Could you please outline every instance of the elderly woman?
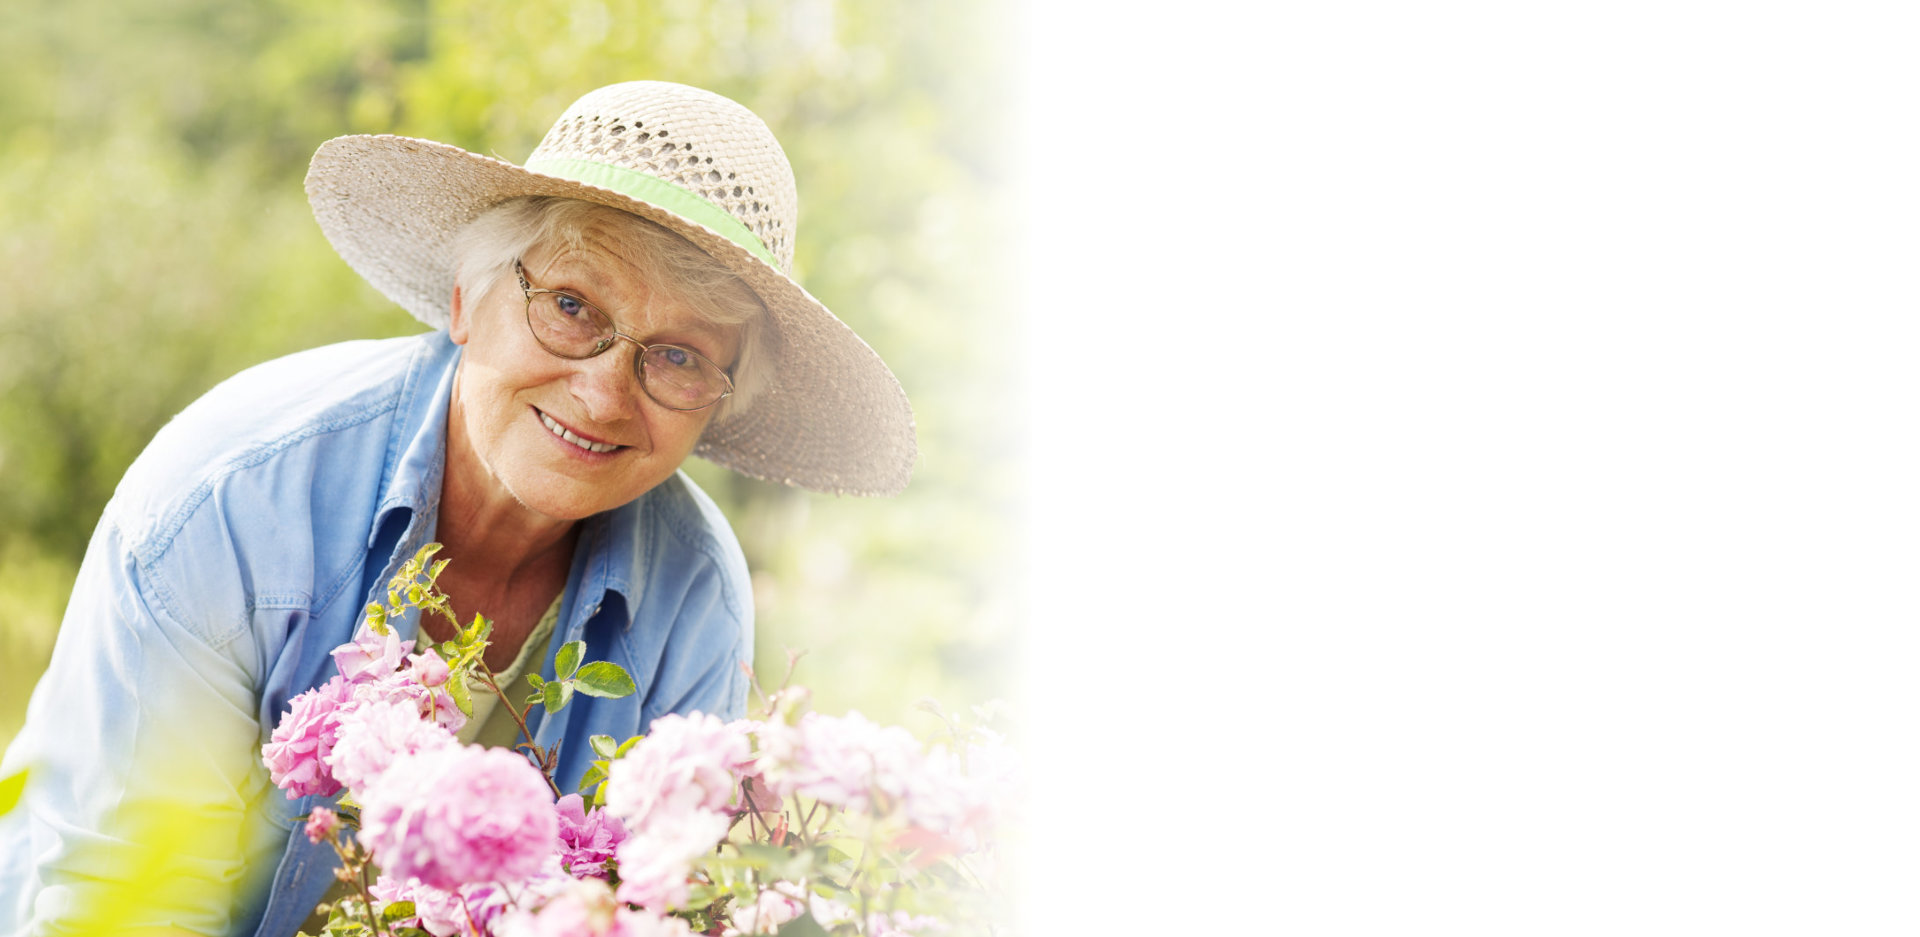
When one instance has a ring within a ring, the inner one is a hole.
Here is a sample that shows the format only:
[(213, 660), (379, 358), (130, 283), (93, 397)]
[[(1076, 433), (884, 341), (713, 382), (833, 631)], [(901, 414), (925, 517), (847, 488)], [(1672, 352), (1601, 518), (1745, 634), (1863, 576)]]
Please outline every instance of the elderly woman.
[[(25, 799), (0, 827), (0, 932), (58, 932), (70, 916), (126, 900), (125, 879), (150, 872), (166, 882), (129, 922), (207, 934), (291, 935), (332, 881), (332, 851), (289, 834), (292, 819), (323, 800), (280, 797), (259, 758), (289, 700), (337, 672), (328, 651), (352, 638), (366, 603), (423, 543), (439, 541), (451, 563), (439, 581), (462, 615), (483, 612), (496, 622), (486, 664), (512, 679), (551, 668), (552, 651), (570, 640), (627, 669), (641, 689), (626, 699), (583, 698), (530, 727), (541, 744), (559, 744), (558, 781), (569, 790), (589, 765), (589, 735), (632, 736), (667, 712), (742, 713), (753, 638), (748, 572), (727, 522), (679, 467), (693, 453), (750, 476), (826, 492), (890, 495), (905, 485), (914, 455), (911, 413), (899, 385), (868, 347), (789, 277), (796, 206), (790, 167), (765, 125), (735, 102), (686, 86), (641, 81), (599, 89), (573, 104), (522, 168), (433, 142), (381, 135), (334, 139), (313, 158), (307, 189), (321, 228), (350, 266), (435, 331), (411, 338), (321, 347), (254, 368), (226, 381), (169, 423), (130, 470), (98, 523), (52, 659), (0, 774), (29, 773)], [(511, 745), (513, 725), (481, 711), (461, 731), (466, 740)], [(396, 621), (403, 637), (448, 638), (445, 621)]]

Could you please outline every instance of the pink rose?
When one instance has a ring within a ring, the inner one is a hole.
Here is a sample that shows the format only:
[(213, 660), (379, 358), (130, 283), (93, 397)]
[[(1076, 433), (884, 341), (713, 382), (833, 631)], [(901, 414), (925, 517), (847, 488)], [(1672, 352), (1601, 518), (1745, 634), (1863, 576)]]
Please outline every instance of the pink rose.
[(536, 911), (516, 911), (500, 922), (499, 932), (503, 937), (691, 937), (692, 932), (684, 920), (624, 908), (607, 885), (596, 880), (583, 880), (572, 883), (547, 899)]
[(380, 679), (394, 672), (399, 666), (402, 659), (413, 646), (413, 641), (402, 641), (397, 632), (390, 631), (384, 636), (376, 634), (363, 624), (352, 642), (339, 646), (331, 652), (342, 677), (354, 683)]
[[(435, 676), (431, 663), (425, 673), (415, 667), (401, 668), (377, 679), (364, 680), (354, 686), (355, 699), (362, 702), (384, 701), (405, 702), (413, 706), (420, 716), (434, 721), (451, 733), (456, 733), (465, 725), (466, 717), (453, 701), (442, 675), (440, 685), (428, 686), (420, 682), (420, 676)], [(444, 663), (439, 669), (444, 674)]]
[(656, 814), (645, 831), (630, 836), (617, 850), (620, 883), (618, 894), (620, 899), (662, 913), (681, 907), (689, 898), (688, 878), (691, 860), (713, 849), (731, 826), (728, 817), (721, 812), (696, 810), (672, 815)]
[(489, 933), (490, 927), (512, 904), (505, 892), (493, 884), (466, 885), (453, 892), (434, 888), (412, 878), (397, 880), (383, 873), (370, 890), (379, 908), (402, 901), (414, 902), (415, 914), (392, 923), (420, 928), (437, 937), (464, 937), (474, 932), (468, 923), (477, 926), (482, 937)]
[(430, 649), (419, 654), (411, 655), (408, 659), (411, 664), (410, 668), (415, 682), (424, 687), (438, 687), (446, 683), (450, 674), (449, 667), (437, 652)]
[(842, 807), (886, 813), (898, 804), (924, 760), (919, 742), (903, 728), (878, 726), (855, 711), (840, 719), (809, 712), (795, 727), (763, 734), (761, 769), (767, 780), (781, 790), (800, 794)]
[(654, 721), (646, 738), (610, 766), (606, 800), (609, 812), (628, 821), (629, 831), (645, 830), (657, 815), (669, 818), (696, 811), (724, 810), (732, 801), (737, 780), (731, 768), (749, 758), (746, 739), (713, 716), (697, 713), (690, 716), (668, 715)]
[(505, 749), (451, 746), (400, 756), (362, 791), (362, 838), (383, 870), (397, 878), (412, 877), (431, 887), (452, 891), (466, 884), (493, 882), (515, 886), (542, 872), (558, 850), (558, 824), (551, 792), (543, 775), (524, 756)]
[(779, 883), (760, 892), (755, 901), (734, 910), (731, 923), (733, 928), (743, 934), (775, 934), (781, 926), (799, 917), (806, 909), (803, 897), (781, 891), (782, 886), (797, 891), (797, 887), (787, 883)]
[(331, 809), (324, 807), (316, 807), (311, 812), (304, 829), (305, 834), (309, 841), (316, 844), (331, 837), (340, 825), (338, 815)]
[(369, 784), (399, 756), (458, 744), (455, 736), (436, 723), (423, 720), (415, 705), (409, 701), (375, 700), (354, 705), (340, 714), (337, 734), (327, 761), (334, 778), (356, 792)]
[(274, 729), (270, 742), (262, 747), (262, 757), (273, 783), (285, 791), (288, 799), (311, 795), (329, 796), (341, 790), (341, 785), (332, 775), (326, 763), (337, 734), (340, 710), (348, 704), (351, 688), (345, 679), (337, 676), (321, 686), (298, 695), (289, 702), (289, 712)]
[(607, 877), (606, 862), (614, 857), (616, 849), (627, 837), (627, 830), (620, 820), (603, 809), (585, 810), (582, 795), (570, 794), (561, 798), (555, 807), (559, 824), (560, 860), (573, 876), (583, 878), (590, 877), (603, 879)]

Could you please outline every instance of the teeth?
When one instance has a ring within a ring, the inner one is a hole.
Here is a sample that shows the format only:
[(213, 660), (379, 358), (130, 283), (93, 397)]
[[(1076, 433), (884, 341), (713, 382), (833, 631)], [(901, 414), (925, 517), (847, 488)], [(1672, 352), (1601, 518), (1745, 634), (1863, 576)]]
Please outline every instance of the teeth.
[(619, 448), (617, 445), (591, 442), (582, 438), (563, 427), (543, 412), (539, 412), (539, 416), (544, 426), (555, 435), (576, 446), (593, 452), (604, 453)]

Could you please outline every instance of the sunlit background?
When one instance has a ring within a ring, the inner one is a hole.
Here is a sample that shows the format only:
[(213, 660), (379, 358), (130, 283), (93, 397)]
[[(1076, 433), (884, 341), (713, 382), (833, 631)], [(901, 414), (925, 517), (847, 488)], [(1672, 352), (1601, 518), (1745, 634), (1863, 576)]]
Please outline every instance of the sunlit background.
[(713, 86), (765, 115), (793, 156), (802, 196), (801, 278), (892, 362), (916, 404), (924, 458), (906, 496), (873, 502), (802, 495), (694, 468), (733, 518), (755, 569), (764, 665), (801, 646), (822, 705), (904, 722), (921, 695), (963, 702), (1010, 694), (1021, 658), (1036, 780), (1027, 920), (1035, 933), (1513, 934), (1912, 933), (1920, 822), (1915, 568), (1920, 565), (1920, 303), (1914, 11), (1895, 2), (1249, 3), (1209, 0), (1143, 9), (1055, 0), (451, 4), (146, 3), (135, 16), (115, 4), (31, 0), (0, 31), (0, 596), (0, 739), (8, 736), (50, 640), (80, 546), (123, 467), (167, 415), (238, 367), (320, 342), (415, 329), (334, 257), (311, 222), (297, 180), (315, 144), (337, 133), (395, 130), (520, 160), (568, 100), (602, 83), (643, 75)]
[(1001, 3), (787, 0), (367, 2), (363, 0), (26, 0), (9, 4), (0, 46), (0, 318), (0, 745), (17, 731), (90, 532), (124, 468), (169, 417), (227, 375), (285, 353), (343, 339), (409, 334), (423, 328), (357, 277), (323, 240), (300, 185), (312, 150), (336, 134), (388, 132), (430, 138), (520, 162), (574, 97), (603, 84), (644, 77), (706, 86), (745, 104), (769, 122), (793, 162), (801, 197), (796, 276), (888, 360), (914, 403), (922, 456), (907, 494), (878, 501), (820, 496), (743, 479), (696, 460), (688, 469), (732, 518), (754, 574), (760, 671), (779, 676), (789, 648), (808, 652), (797, 673), (821, 707), (929, 729), (913, 706), (925, 696), (955, 707), (1014, 695), (1021, 583), (1019, 450), (1024, 432), (1012, 214), (1016, 83)]

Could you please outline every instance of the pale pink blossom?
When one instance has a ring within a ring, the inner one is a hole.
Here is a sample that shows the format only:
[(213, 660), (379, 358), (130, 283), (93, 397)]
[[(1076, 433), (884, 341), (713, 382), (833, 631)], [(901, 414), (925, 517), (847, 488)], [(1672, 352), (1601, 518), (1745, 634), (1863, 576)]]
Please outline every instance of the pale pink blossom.
[(896, 910), (890, 913), (874, 912), (868, 916), (866, 933), (872, 937), (922, 937), (946, 932), (949, 928), (945, 922), (930, 916), (911, 914), (905, 911)]
[(337, 735), (327, 760), (334, 777), (350, 789), (359, 790), (371, 782), (399, 756), (457, 744), (456, 736), (438, 724), (423, 719), (414, 703), (404, 699), (377, 699), (358, 703), (340, 713)]
[(739, 719), (728, 724), (728, 729), (740, 737), (746, 745), (746, 755), (728, 767), (730, 772), (740, 780), (743, 792), (751, 788), (753, 805), (746, 803), (744, 796), (734, 805), (734, 813), (744, 813), (756, 808), (761, 811), (777, 810), (786, 793), (764, 775), (762, 754), (753, 751), (757, 747), (764, 748), (773, 734), (793, 731), (779, 722), (764, 722), (757, 720)]
[(451, 891), (467, 883), (496, 882), (515, 885), (541, 872), (558, 851), (558, 825), (551, 792), (542, 774), (519, 753), (476, 746), (435, 748), (399, 757), (362, 792), (362, 838), (383, 870), (398, 878), (413, 877), (432, 887)]
[(332, 810), (326, 807), (316, 807), (310, 812), (309, 819), (304, 828), (305, 836), (313, 843), (318, 843), (329, 838), (339, 826), (339, 816)]
[[(911, 914), (905, 911), (884, 912), (876, 911), (867, 915), (864, 932), (875, 937), (912, 937), (942, 933), (950, 929), (945, 922), (929, 916)], [(817, 922), (827, 928), (854, 924), (860, 920), (859, 910), (852, 904), (818, 895), (809, 895), (807, 901), (807, 910)]]
[(842, 718), (809, 713), (788, 731), (762, 734), (761, 773), (780, 790), (844, 807), (886, 814), (896, 807), (923, 761), (920, 743), (900, 727), (881, 727), (855, 711)]
[(754, 901), (738, 908), (733, 912), (728, 933), (736, 935), (757, 934), (774, 934), (784, 924), (797, 918), (806, 911), (804, 896), (797, 887), (789, 883), (780, 882), (761, 891)]
[(586, 810), (583, 797), (578, 794), (570, 794), (561, 798), (555, 807), (559, 823), (560, 860), (573, 876), (606, 879), (606, 862), (614, 857), (616, 848), (627, 838), (627, 830), (623, 823), (604, 809)]
[(343, 678), (350, 682), (357, 683), (381, 679), (393, 673), (413, 646), (413, 640), (402, 641), (397, 632), (390, 630), (384, 635), (377, 634), (363, 624), (351, 642), (335, 648), (331, 654)]
[(691, 937), (691, 930), (684, 920), (626, 908), (603, 881), (589, 879), (572, 882), (540, 903), (537, 909), (512, 911), (499, 922), (497, 933), (503, 937)]
[(404, 901), (413, 903), (415, 912), (412, 917), (399, 919), (393, 923), (420, 928), (437, 937), (464, 937), (471, 934), (486, 935), (492, 933), (491, 926), (512, 904), (504, 890), (490, 883), (464, 885), (456, 891), (447, 891), (429, 886), (413, 878), (400, 880), (383, 873), (370, 889), (378, 908)]
[(336, 676), (321, 686), (298, 695), (289, 701), (289, 711), (272, 733), (270, 742), (262, 747), (262, 757), (273, 783), (285, 791), (288, 799), (311, 795), (329, 796), (341, 790), (341, 784), (332, 775), (326, 762), (337, 735), (340, 711), (348, 703), (351, 687), (344, 678)]
[(414, 681), (425, 687), (438, 687), (446, 683), (450, 675), (450, 669), (437, 652), (430, 649), (408, 657)]
[(644, 831), (656, 816), (669, 818), (691, 812), (723, 810), (732, 802), (737, 780), (731, 768), (749, 758), (747, 739), (711, 715), (696, 713), (690, 716), (668, 715), (654, 721), (646, 738), (610, 766), (606, 802), (609, 811), (627, 821), (629, 831)]
[(432, 720), (451, 733), (458, 733), (467, 719), (454, 702), (442, 676), (440, 685), (429, 686), (420, 682), (420, 676), (434, 677), (435, 670), (405, 667), (374, 680), (364, 680), (354, 685), (354, 699), (362, 704), (379, 701), (408, 703), (423, 718)]
[(655, 813), (645, 830), (632, 833), (616, 852), (621, 882), (618, 893), (619, 899), (663, 913), (682, 907), (688, 899), (688, 878), (691, 860), (714, 849), (731, 825), (728, 816), (716, 811), (692, 810), (671, 815)]

